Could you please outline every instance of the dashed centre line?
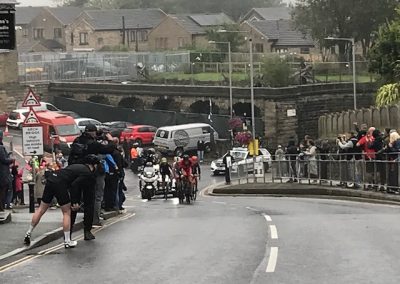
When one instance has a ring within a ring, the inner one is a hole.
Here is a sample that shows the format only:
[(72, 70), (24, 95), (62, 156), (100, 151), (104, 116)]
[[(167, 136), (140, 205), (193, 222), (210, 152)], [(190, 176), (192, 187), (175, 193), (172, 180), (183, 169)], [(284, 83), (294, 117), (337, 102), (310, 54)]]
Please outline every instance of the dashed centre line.
[(268, 215), (265, 214), (263, 215), (267, 222), (272, 222), (272, 218)]
[(271, 239), (278, 239), (278, 235), (276, 226), (275, 225), (271, 225), (269, 226), (271, 234)]
[(278, 247), (271, 247), (269, 259), (266, 270), (266, 273), (271, 273), (275, 272), (276, 264), (277, 264), (278, 252)]

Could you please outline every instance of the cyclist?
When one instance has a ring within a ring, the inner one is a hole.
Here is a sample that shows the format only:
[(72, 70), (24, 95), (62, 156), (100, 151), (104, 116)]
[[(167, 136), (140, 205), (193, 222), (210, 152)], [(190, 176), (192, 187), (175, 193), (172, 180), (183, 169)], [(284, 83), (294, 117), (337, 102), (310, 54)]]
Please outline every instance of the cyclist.
[(193, 156), (191, 157), (192, 169), (192, 173), (194, 176), (193, 180), (194, 184), (195, 191), (197, 192), (197, 188), (198, 180), (200, 180), (201, 176), (201, 169), (199, 163), (198, 157), (197, 156)]
[(165, 181), (167, 175), (170, 179), (171, 181), (172, 173), (172, 167), (168, 164), (167, 159), (168, 158), (163, 157), (161, 160), (160, 164), (159, 169), (162, 179), (162, 183), (163, 189), (165, 186)]
[(180, 173), (181, 171), (181, 177), (187, 177), (190, 182), (193, 183), (192, 163), (188, 155), (185, 154), (182, 159), (179, 163)]

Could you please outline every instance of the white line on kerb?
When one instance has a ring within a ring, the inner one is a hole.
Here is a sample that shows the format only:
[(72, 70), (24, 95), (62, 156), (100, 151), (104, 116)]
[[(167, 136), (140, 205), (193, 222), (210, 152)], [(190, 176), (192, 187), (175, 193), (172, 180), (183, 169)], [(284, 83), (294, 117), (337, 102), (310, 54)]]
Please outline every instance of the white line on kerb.
[(269, 226), (271, 234), (271, 239), (278, 239), (278, 235), (276, 226), (275, 225), (271, 225)]
[(257, 209), (250, 207), (246, 207), (246, 209), (253, 211), (259, 211)]
[(278, 255), (278, 247), (271, 247), (269, 259), (266, 270), (267, 273), (271, 273), (275, 271)]
[(267, 222), (272, 222), (272, 218), (268, 215), (264, 214), (263, 216), (264, 216)]

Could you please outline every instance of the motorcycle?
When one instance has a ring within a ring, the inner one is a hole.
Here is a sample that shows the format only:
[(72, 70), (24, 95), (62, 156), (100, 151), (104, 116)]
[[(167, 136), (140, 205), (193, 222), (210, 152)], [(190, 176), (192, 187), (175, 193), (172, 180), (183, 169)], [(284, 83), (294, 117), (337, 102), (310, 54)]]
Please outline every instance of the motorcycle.
[(159, 179), (159, 175), (156, 169), (152, 164), (153, 163), (147, 163), (144, 168), (142, 172), (138, 175), (139, 177), (139, 186), (141, 193), (141, 195), (142, 199), (146, 199), (151, 200), (152, 197), (155, 196), (157, 188), (156, 187), (154, 183)]

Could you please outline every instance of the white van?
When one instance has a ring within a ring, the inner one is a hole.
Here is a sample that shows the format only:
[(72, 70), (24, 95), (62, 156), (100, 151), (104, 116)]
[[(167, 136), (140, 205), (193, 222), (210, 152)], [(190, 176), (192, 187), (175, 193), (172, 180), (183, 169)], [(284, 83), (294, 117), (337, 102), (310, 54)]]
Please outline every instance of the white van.
[(205, 142), (206, 148), (206, 152), (209, 152), (211, 150), (211, 146), (210, 142), (212, 133), (214, 138), (214, 140), (218, 139), (218, 134), (209, 124), (201, 123), (194, 123), (188, 124), (160, 127), (156, 132), (153, 142), (156, 147), (160, 152), (167, 153), (172, 153), (176, 156), (181, 156), (184, 152), (197, 149), (197, 142), (201, 139)]
[[(40, 106), (36, 106), (32, 108), (36, 111), (45, 111), (43, 110), (52, 111), (60, 111), (59, 109), (52, 104), (47, 102), (40, 102)], [(17, 109), (30, 109), (22, 106), (23, 101), (17, 103)]]

